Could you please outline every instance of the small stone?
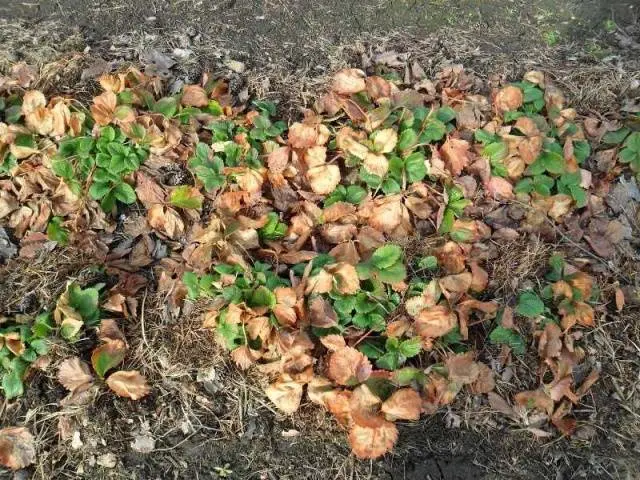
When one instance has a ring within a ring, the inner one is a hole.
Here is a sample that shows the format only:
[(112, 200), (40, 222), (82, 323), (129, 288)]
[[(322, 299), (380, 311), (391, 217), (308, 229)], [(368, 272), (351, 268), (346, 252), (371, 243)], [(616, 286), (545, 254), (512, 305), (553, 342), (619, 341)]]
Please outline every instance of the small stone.
[(246, 70), (246, 65), (242, 62), (237, 61), (233, 60), (228, 60), (225, 62), (225, 66), (232, 71), (236, 73), (241, 74)]
[(115, 467), (117, 463), (117, 459), (114, 453), (107, 453), (102, 455), (99, 455), (96, 461), (97, 464), (106, 468), (113, 468)]
[(137, 435), (134, 440), (131, 444), (131, 448), (135, 451), (141, 453), (148, 453), (152, 452), (155, 448), (155, 439), (149, 435)]
[(77, 450), (84, 446), (84, 444), (81, 439), (79, 431), (74, 431), (72, 439), (71, 446), (74, 450)]

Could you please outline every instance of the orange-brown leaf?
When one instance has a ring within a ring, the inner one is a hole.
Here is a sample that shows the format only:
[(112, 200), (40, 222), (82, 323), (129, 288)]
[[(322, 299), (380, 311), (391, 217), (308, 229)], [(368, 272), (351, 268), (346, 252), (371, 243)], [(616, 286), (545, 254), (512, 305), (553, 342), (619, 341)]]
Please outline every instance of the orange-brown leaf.
[(445, 166), (453, 176), (459, 176), (463, 170), (470, 162), (469, 141), (448, 137), (447, 139), (440, 149), (440, 153), (445, 162)]
[(358, 457), (362, 459), (372, 459), (380, 457), (392, 449), (396, 442), (398, 437), (398, 432), (396, 426), (391, 422), (384, 420), (377, 426), (371, 427), (354, 424), (349, 433), (349, 440), (353, 453)]
[(183, 94), (181, 100), (182, 105), (186, 106), (199, 107), (204, 107), (208, 105), (209, 101), (205, 90), (201, 87), (197, 85), (188, 85), (184, 87)]
[(93, 382), (93, 377), (90, 372), (88, 365), (77, 357), (72, 357), (65, 360), (60, 364), (57, 377), (59, 382), (68, 390), (73, 393), (76, 392), (81, 392), (89, 388)]
[(146, 380), (138, 371), (119, 371), (115, 372), (107, 378), (106, 382), (110, 389), (115, 392), (118, 396), (129, 398), (133, 400), (139, 400), (150, 393), (150, 387), (147, 385)]
[(414, 390), (410, 388), (403, 388), (393, 393), (382, 405), (381, 410), (386, 416), (387, 420), (393, 421), (398, 419), (405, 420), (418, 420), (420, 416), (422, 400), (419, 394)]
[(0, 464), (1, 464), (13, 470), (18, 470), (34, 463), (36, 454), (34, 442), (34, 438), (30, 432), (24, 427), (7, 427), (0, 430)]
[(363, 382), (368, 378), (372, 370), (371, 362), (360, 352), (354, 348), (350, 347), (346, 347), (332, 353), (329, 358), (328, 363), (328, 377), (340, 385), (352, 385)]
[(303, 390), (301, 384), (291, 381), (278, 381), (266, 387), (265, 392), (268, 398), (273, 402), (276, 407), (285, 413), (290, 414), (294, 413), (299, 408)]

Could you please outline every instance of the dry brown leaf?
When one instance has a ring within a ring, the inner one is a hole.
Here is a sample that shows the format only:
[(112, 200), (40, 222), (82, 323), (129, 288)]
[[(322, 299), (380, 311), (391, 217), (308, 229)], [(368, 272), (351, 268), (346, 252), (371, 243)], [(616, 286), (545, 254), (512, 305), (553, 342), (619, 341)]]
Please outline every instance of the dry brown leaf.
[(164, 204), (166, 194), (163, 188), (151, 177), (140, 170), (136, 172), (136, 186), (135, 190), (138, 198), (143, 204), (148, 209), (157, 204)]
[(327, 374), (330, 379), (341, 385), (352, 385), (363, 382), (371, 375), (372, 367), (368, 359), (360, 352), (354, 348), (350, 347), (345, 347), (330, 354), (328, 362), (328, 369)]
[(473, 358), (473, 354), (468, 353), (450, 356), (445, 362), (448, 373), (448, 378), (452, 381), (462, 384), (471, 384), (478, 380), (480, 373), (480, 368)]
[(186, 85), (183, 90), (181, 101), (182, 105), (186, 106), (199, 107), (204, 107), (208, 105), (209, 101), (205, 90), (201, 87), (197, 85)]
[(322, 165), (310, 168), (307, 172), (307, 179), (314, 193), (326, 195), (334, 191), (337, 186), (340, 183), (341, 177), (339, 166), (331, 164), (332, 165)]
[(562, 332), (559, 326), (555, 323), (549, 322), (545, 327), (540, 337), (538, 347), (538, 354), (543, 359), (551, 359), (559, 357), (562, 349)]
[(176, 239), (183, 235), (184, 231), (184, 223), (178, 213), (171, 208), (158, 204), (156, 204), (151, 206), (147, 213), (147, 219), (151, 228), (166, 236), (171, 239)]
[(366, 86), (365, 79), (365, 74), (362, 70), (350, 68), (352, 69), (345, 69), (341, 70), (334, 75), (332, 85), (332, 90), (340, 95), (350, 95), (365, 90)]
[(7, 427), (0, 430), (0, 463), (10, 469), (15, 470), (24, 468), (34, 463), (36, 454), (35, 447), (35, 440), (31, 433), (24, 427)]
[(267, 396), (274, 404), (278, 409), (287, 414), (291, 414), (298, 410), (301, 401), (303, 389), (301, 384), (291, 381), (282, 381), (282, 380), (272, 384), (265, 388), (265, 392)]
[(106, 382), (110, 389), (119, 396), (132, 399), (133, 400), (138, 400), (149, 394), (151, 390), (149, 386), (147, 385), (146, 380), (138, 371), (116, 371), (107, 378)]
[(398, 432), (394, 423), (382, 419), (379, 426), (372, 427), (357, 425), (353, 425), (349, 433), (349, 442), (353, 452), (356, 456), (362, 459), (372, 459), (380, 457), (392, 449), (396, 442), (398, 437)]
[(440, 149), (440, 153), (445, 163), (447, 170), (454, 176), (459, 176), (463, 170), (470, 162), (470, 154), (469, 150), (470, 146), (469, 142), (457, 138), (447, 137), (447, 139)]
[(467, 292), (470, 288), (473, 281), (473, 277), (472, 273), (468, 272), (464, 272), (458, 274), (450, 275), (440, 278), (438, 281), (440, 287), (444, 292), (463, 293)]
[(111, 91), (106, 91), (94, 98), (93, 103), (90, 109), (93, 118), (97, 124), (102, 126), (107, 125), (114, 119), (115, 112), (117, 105), (117, 96)]
[(277, 148), (270, 153), (267, 158), (267, 163), (270, 173), (276, 174), (284, 172), (289, 162), (290, 152), (291, 152), (290, 148), (286, 146), (281, 147)]
[(513, 190), (513, 185), (507, 180), (503, 178), (496, 176), (492, 176), (489, 180), (485, 186), (487, 193), (496, 199), (510, 199), (514, 197)]
[(468, 386), (471, 392), (477, 394), (488, 393), (492, 391), (495, 387), (495, 382), (494, 373), (492, 369), (487, 365), (483, 363), (477, 363), (479, 370), (479, 374), (477, 380)]
[(93, 383), (93, 377), (90, 372), (88, 365), (77, 357), (72, 357), (65, 360), (60, 364), (57, 377), (59, 382), (68, 390), (72, 393), (81, 392), (89, 388)]
[(421, 410), (422, 400), (419, 394), (414, 390), (410, 388), (405, 388), (395, 391), (382, 405), (381, 410), (389, 421), (402, 420), (418, 420), (420, 416)]
[(337, 325), (337, 315), (329, 301), (319, 295), (310, 301), (309, 306), (309, 318), (312, 326), (320, 328), (330, 328)]
[(507, 86), (500, 90), (496, 95), (494, 103), (499, 113), (517, 110), (523, 104), (524, 98), (522, 91), (520, 88), (513, 86)]
[(554, 409), (554, 401), (541, 389), (533, 391), (525, 391), (517, 393), (514, 398), (515, 403), (528, 409), (536, 408), (547, 413), (550, 417)]
[(245, 370), (249, 368), (254, 364), (258, 357), (254, 353), (247, 345), (243, 345), (238, 347), (231, 351), (231, 358), (241, 369)]
[(318, 138), (318, 131), (316, 126), (304, 123), (296, 122), (289, 127), (288, 134), (288, 142), (291, 147), (297, 149), (303, 149), (312, 147), (317, 144)]
[(336, 289), (343, 295), (351, 295), (357, 293), (360, 289), (360, 283), (358, 274), (355, 267), (348, 263), (341, 262), (328, 266), (327, 270), (332, 274), (336, 284), (335, 285)]
[(341, 349), (346, 347), (345, 339), (342, 335), (336, 334), (331, 334), (320, 337), (321, 343), (330, 351), (337, 351)]
[(415, 326), (417, 334), (424, 338), (437, 338), (443, 336), (457, 326), (457, 317), (449, 308), (443, 305), (436, 305), (436, 306), (422, 310), (417, 317)]

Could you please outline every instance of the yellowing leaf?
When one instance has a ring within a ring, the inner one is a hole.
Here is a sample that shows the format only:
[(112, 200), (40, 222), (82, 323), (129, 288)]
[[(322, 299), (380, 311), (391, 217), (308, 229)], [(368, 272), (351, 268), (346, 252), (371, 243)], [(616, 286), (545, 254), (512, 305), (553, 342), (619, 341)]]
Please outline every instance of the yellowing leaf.
[(107, 378), (106, 382), (110, 389), (115, 392), (118, 396), (129, 398), (133, 400), (138, 400), (149, 394), (151, 390), (147, 384), (145, 378), (137, 371), (116, 371)]
[(389, 162), (385, 156), (381, 154), (377, 154), (370, 151), (366, 156), (363, 162), (363, 167), (370, 173), (382, 177), (386, 175), (389, 168)]
[(121, 363), (124, 359), (126, 352), (126, 346), (124, 342), (120, 340), (110, 340), (95, 348), (92, 353), (91, 359), (92, 365), (96, 373), (103, 379), (107, 372)]
[(396, 131), (392, 128), (389, 128), (377, 131), (372, 135), (373, 140), (373, 144), (376, 152), (383, 153), (388, 153), (392, 152), (395, 148), (398, 140), (398, 136)]

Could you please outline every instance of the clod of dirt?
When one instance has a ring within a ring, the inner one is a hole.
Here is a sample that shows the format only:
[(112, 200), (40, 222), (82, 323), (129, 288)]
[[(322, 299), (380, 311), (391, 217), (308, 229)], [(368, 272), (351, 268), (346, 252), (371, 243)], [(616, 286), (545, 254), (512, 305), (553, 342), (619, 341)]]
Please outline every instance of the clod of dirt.
[(16, 245), (12, 243), (5, 229), (0, 226), (0, 260), (5, 261), (15, 256), (18, 250)]

